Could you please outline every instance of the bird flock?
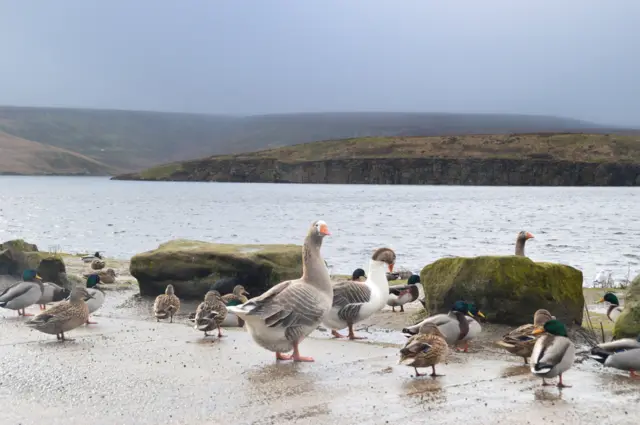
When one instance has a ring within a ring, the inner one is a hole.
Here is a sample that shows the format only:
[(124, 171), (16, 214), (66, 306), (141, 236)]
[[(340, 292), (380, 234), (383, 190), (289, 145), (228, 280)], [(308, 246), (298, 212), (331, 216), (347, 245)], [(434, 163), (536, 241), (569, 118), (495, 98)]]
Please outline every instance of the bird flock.
[[(240, 284), (234, 288), (233, 293), (222, 296), (216, 289), (208, 291), (191, 319), (194, 329), (204, 333), (205, 338), (215, 329), (219, 338), (223, 337), (222, 324), (228, 316), (236, 319), (239, 326), (244, 327), (257, 345), (274, 353), (277, 361), (314, 362), (313, 357), (300, 354), (300, 343), (321, 325), (330, 328), (333, 338), (364, 339), (354, 333), (354, 325), (367, 319), (387, 305), (404, 311), (403, 305), (418, 298), (419, 277), (413, 274), (405, 286), (390, 287), (386, 274), (394, 271), (396, 253), (388, 246), (376, 249), (370, 259), (367, 273), (358, 268), (350, 280), (333, 281), (321, 253), (322, 242), (331, 234), (324, 220), (317, 220), (310, 227), (304, 240), (302, 252), (303, 273), (300, 278), (279, 283), (257, 297), (247, 298), (249, 294)], [(42, 310), (47, 303), (56, 303), (25, 323), (28, 327), (47, 334), (55, 334), (60, 341), (69, 340), (64, 333), (90, 322), (89, 315), (104, 303), (104, 293), (96, 287), (101, 278), (94, 274), (88, 276), (86, 288), (78, 286), (69, 291), (52, 283), (43, 283), (34, 270), (26, 270), (21, 281), (4, 290), (0, 295), (0, 307), (17, 311), (19, 316), (29, 316), (24, 309), (37, 303)], [(452, 346), (459, 351), (468, 352), (469, 342), (481, 334), (481, 326), (477, 319), (486, 317), (472, 302), (460, 300), (454, 303), (448, 313), (430, 316), (419, 323), (401, 329), (407, 340), (399, 352), (398, 364), (413, 368), (417, 377), (422, 375), (417, 368), (431, 368), (431, 376), (437, 376), (436, 366), (445, 362)], [(511, 354), (523, 358), (533, 375), (542, 378), (542, 385), (551, 385), (545, 380), (559, 377), (557, 387), (568, 387), (563, 381), (563, 374), (573, 366), (576, 351), (574, 343), (569, 339), (565, 325), (546, 310), (535, 311), (532, 324), (525, 324), (504, 335), (497, 344)], [(592, 348), (591, 357), (606, 366), (628, 371), (634, 379), (640, 369), (640, 337), (611, 341)], [(167, 285), (165, 292), (155, 298), (153, 313), (157, 321), (164, 320), (171, 322), (180, 309), (180, 300), (176, 295), (173, 285)], [(614, 293), (608, 293), (599, 301), (611, 303), (606, 316), (615, 321), (622, 311)], [(519, 232), (516, 244), (516, 255), (524, 255), (524, 242), (534, 236), (528, 232)], [(340, 333), (340, 329), (347, 329), (347, 336)]]

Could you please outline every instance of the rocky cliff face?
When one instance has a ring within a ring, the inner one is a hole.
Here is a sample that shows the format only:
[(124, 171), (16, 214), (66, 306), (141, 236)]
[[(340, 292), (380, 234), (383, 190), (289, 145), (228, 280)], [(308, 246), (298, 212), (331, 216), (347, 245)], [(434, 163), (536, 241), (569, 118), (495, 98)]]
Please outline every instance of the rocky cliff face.
[(186, 162), (156, 175), (128, 174), (114, 177), (119, 180), (211, 181), (226, 182), (322, 183), (329, 184), (398, 184), (493, 185), (558, 186), (640, 186), (640, 164), (571, 162), (540, 159), (525, 160), (507, 159), (469, 159), (427, 158), (401, 159), (339, 159), (290, 163), (271, 159), (211, 159)]

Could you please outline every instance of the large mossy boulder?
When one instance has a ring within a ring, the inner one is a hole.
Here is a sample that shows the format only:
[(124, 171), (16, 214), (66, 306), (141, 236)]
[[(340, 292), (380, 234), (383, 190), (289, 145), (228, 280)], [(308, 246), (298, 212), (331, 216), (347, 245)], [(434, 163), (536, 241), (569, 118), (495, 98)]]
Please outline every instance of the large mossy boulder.
[(637, 275), (628, 288), (624, 300), (623, 311), (616, 321), (614, 328), (614, 338), (618, 339), (630, 337), (635, 338), (640, 335), (640, 275)]
[(35, 244), (31, 244), (20, 239), (18, 240), (11, 240), (0, 244), (0, 274), (20, 277), (25, 269), (37, 269), (38, 266), (43, 256), (43, 253), (38, 252), (38, 248)]
[(547, 309), (560, 320), (567, 324), (581, 324), (584, 309), (583, 280), (582, 272), (567, 265), (535, 262), (524, 256), (482, 256), (469, 258), (464, 257), (444, 258), (424, 267), (420, 275), (425, 294), (426, 308), (429, 314), (446, 313), (455, 301), (462, 300), (475, 303), (486, 316), (489, 322), (517, 326), (532, 322), (534, 313), (538, 309)]
[(284, 280), (299, 278), (302, 274), (302, 247), (298, 245), (251, 245), (217, 244), (199, 241), (185, 240), (175, 240), (160, 245), (157, 249), (136, 255), (131, 259), (130, 272), (138, 281), (141, 295), (154, 296), (164, 292), (167, 284), (173, 284), (177, 296), (184, 298), (202, 298), (206, 292), (214, 283), (223, 278), (236, 278), (253, 297), (261, 294), (274, 285)]

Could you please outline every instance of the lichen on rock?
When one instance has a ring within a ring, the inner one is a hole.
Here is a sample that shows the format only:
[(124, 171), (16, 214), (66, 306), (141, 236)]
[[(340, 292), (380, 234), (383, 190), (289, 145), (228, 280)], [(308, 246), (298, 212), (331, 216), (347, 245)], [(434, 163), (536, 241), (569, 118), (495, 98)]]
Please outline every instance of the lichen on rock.
[(299, 278), (302, 273), (302, 247), (298, 245), (252, 245), (218, 244), (189, 240), (175, 240), (160, 245), (157, 249), (135, 255), (131, 260), (130, 272), (138, 281), (141, 295), (154, 296), (164, 292), (167, 284), (173, 284), (177, 295), (183, 298), (201, 298), (217, 280), (227, 277), (238, 277), (252, 297), (259, 295), (274, 285), (284, 280)]
[(616, 321), (613, 334), (616, 339), (629, 337), (634, 339), (640, 335), (640, 275), (637, 275), (628, 288), (624, 300), (624, 304), (623, 311)]
[(517, 326), (531, 322), (535, 311), (541, 308), (547, 309), (559, 319), (568, 324), (581, 324), (584, 306), (584, 297), (582, 288), (583, 278), (582, 272), (570, 266), (551, 263), (535, 262), (526, 257), (516, 256), (482, 256), (478, 257), (464, 257), (442, 258), (424, 267), (420, 275), (425, 294), (426, 307), (430, 315), (448, 311), (453, 303), (460, 299), (476, 303), (487, 317), (488, 322)]

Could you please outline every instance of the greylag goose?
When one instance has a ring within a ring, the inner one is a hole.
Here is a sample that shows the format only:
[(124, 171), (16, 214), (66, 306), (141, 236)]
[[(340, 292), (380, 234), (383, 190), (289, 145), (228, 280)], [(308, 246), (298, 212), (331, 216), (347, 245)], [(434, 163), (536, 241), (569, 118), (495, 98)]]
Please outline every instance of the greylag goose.
[(545, 322), (544, 328), (537, 328), (531, 333), (534, 335), (543, 334), (535, 343), (531, 357), (530, 368), (532, 374), (542, 377), (544, 386), (551, 385), (546, 383), (545, 379), (559, 376), (559, 381), (557, 385), (560, 388), (571, 386), (563, 384), (562, 374), (572, 367), (575, 357), (575, 347), (572, 341), (568, 338), (565, 325), (556, 319)]
[(204, 336), (207, 337), (209, 331), (217, 328), (218, 332), (218, 339), (224, 336), (221, 331), (221, 326), (224, 321), (227, 314), (227, 309), (223, 300), (219, 292), (215, 290), (209, 290), (205, 295), (203, 302), (198, 305), (194, 320), (194, 329), (204, 332)]
[[(426, 323), (432, 323), (436, 325), (445, 338), (449, 345), (455, 345), (460, 342), (466, 343), (461, 351), (468, 352), (468, 342), (480, 334), (481, 330), (481, 326), (477, 321), (472, 318), (474, 314), (471, 310), (469, 304), (460, 300), (455, 302), (448, 314), (438, 314), (427, 318), (417, 324), (403, 329), (402, 332), (409, 335), (416, 335), (419, 331), (422, 325)], [(474, 305), (472, 308), (477, 315), (484, 318), (484, 314), (476, 309)]]
[(516, 256), (525, 256), (525, 244), (527, 240), (535, 238), (534, 237), (534, 235), (529, 232), (525, 231), (520, 231), (517, 236), (516, 242), (515, 253)]
[(412, 274), (407, 281), (407, 285), (397, 285), (389, 287), (389, 293), (387, 301), (387, 305), (392, 307), (392, 311), (395, 312), (395, 307), (400, 307), (400, 312), (404, 312), (404, 304), (415, 301), (419, 296), (419, 290), (418, 283), (420, 283), (420, 277), (416, 274)]
[(174, 288), (172, 284), (168, 284), (166, 287), (165, 294), (161, 294), (156, 297), (153, 308), (154, 314), (158, 322), (162, 319), (170, 318), (170, 323), (172, 323), (173, 316), (180, 310), (180, 300), (175, 294)]
[(40, 298), (36, 303), (40, 306), (40, 310), (46, 309), (46, 304), (54, 302), (61, 301), (70, 296), (70, 291), (52, 282), (43, 282), (43, 290), (42, 294)]
[(84, 287), (76, 287), (71, 292), (69, 300), (65, 300), (58, 303), (36, 316), (25, 324), (26, 325), (41, 332), (48, 334), (56, 334), (57, 339), (61, 341), (72, 340), (65, 338), (64, 333), (74, 329), (84, 324), (88, 320), (89, 314), (88, 308), (84, 300), (90, 296)]
[(337, 338), (345, 338), (336, 330), (348, 327), (348, 338), (352, 340), (357, 339), (364, 339), (364, 337), (355, 337), (353, 330), (353, 324), (366, 319), (385, 306), (389, 291), (389, 286), (386, 275), (386, 270), (392, 271), (397, 256), (391, 248), (379, 248), (373, 254), (369, 263), (368, 277), (365, 282), (345, 281), (336, 283), (333, 287), (333, 300), (331, 309), (322, 320), (323, 325), (330, 328), (333, 336)]
[(619, 301), (616, 295), (611, 292), (607, 292), (597, 303), (608, 302), (609, 306), (606, 314), (609, 319), (615, 323), (618, 318), (624, 309), (619, 305)]
[(19, 316), (34, 316), (25, 312), (25, 308), (37, 303), (41, 297), (44, 289), (41, 279), (35, 270), (28, 269), (23, 272), (23, 281), (20, 281), (6, 288), (0, 295), (0, 307), (12, 310), (17, 310)]
[(510, 353), (524, 358), (524, 364), (528, 364), (527, 359), (531, 356), (535, 343), (540, 336), (532, 334), (535, 329), (542, 328), (547, 321), (555, 319), (548, 310), (540, 309), (534, 313), (534, 319), (533, 324), (525, 324), (515, 329), (503, 336), (501, 340), (496, 343), (504, 348)]
[(595, 347), (591, 350), (591, 357), (606, 367), (610, 367), (629, 372), (631, 378), (640, 378), (636, 372), (640, 370), (640, 336), (636, 339), (630, 338), (626, 338), (600, 344)]
[[(302, 251), (303, 273), (301, 278), (282, 282), (276, 285), (263, 294), (237, 306), (227, 306), (228, 310), (244, 320), (249, 333), (256, 343), (266, 349), (275, 352), (277, 360), (314, 361), (312, 357), (300, 356), (299, 343), (318, 326), (332, 305), (333, 289), (328, 270), (322, 257), (320, 251), (324, 237), (330, 234), (326, 222), (319, 220), (312, 224), (305, 239)], [(293, 349), (293, 355), (282, 354)]]

